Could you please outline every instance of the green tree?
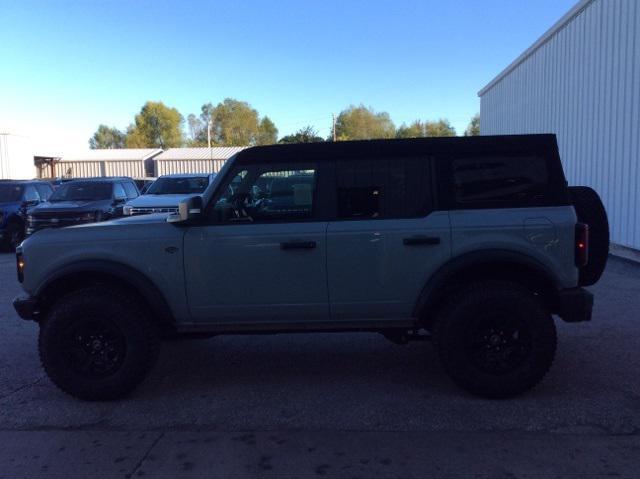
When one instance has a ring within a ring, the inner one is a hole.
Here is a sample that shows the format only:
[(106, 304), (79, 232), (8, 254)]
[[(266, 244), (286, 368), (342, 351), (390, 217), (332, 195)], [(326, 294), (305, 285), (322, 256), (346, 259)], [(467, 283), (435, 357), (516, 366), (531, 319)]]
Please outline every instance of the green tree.
[(192, 144), (195, 143), (202, 134), (203, 126), (201, 120), (197, 116), (193, 114), (189, 114), (187, 118), (188, 134), (188, 142)]
[(376, 113), (372, 108), (368, 108), (363, 105), (357, 106), (353, 105), (341, 112), (336, 120), (335, 132), (337, 140), (355, 140), (362, 139), (393, 138), (395, 135), (395, 127), (387, 112), (380, 112)]
[(268, 116), (264, 116), (260, 122), (259, 126), (259, 130), (257, 140), (257, 145), (261, 145), (276, 144), (278, 135), (278, 130), (273, 122)]
[(464, 133), (465, 136), (479, 136), (480, 134), (480, 116), (479, 114), (475, 114), (472, 118), (467, 128)]
[(102, 124), (99, 125), (97, 130), (89, 140), (90, 149), (104, 149), (123, 148), (125, 143), (125, 134), (116, 128)]
[(126, 146), (133, 148), (163, 148), (178, 147), (182, 145), (184, 140), (182, 128), (183, 118), (177, 109), (168, 107), (161, 102), (154, 102), (148, 101), (142, 108), (140, 112), (135, 118), (135, 124), (129, 126), (126, 139)]
[(399, 127), (396, 134), (397, 138), (417, 138), (426, 136), (425, 129), (425, 124), (418, 120), (417, 120), (410, 124), (412, 125), (407, 126), (403, 124)]
[(425, 130), (425, 137), (445, 137), (456, 136), (456, 132), (454, 127), (452, 127), (447, 119), (442, 119), (433, 122), (427, 121), (424, 126)]
[(304, 143), (323, 142), (324, 140), (312, 126), (307, 126), (300, 129), (295, 133), (291, 135), (287, 135), (281, 138), (278, 143), (284, 144), (291, 143)]
[(211, 110), (212, 132), (212, 142), (220, 145), (231, 146), (237, 146), (256, 145), (260, 127), (258, 112), (247, 103), (229, 98), (227, 98)]
[(407, 126), (404, 124), (398, 129), (396, 137), (401, 138), (438, 137), (453, 136), (457, 135), (456, 134), (455, 128), (453, 128), (447, 119), (441, 119), (437, 121), (430, 121), (422, 122), (419, 120), (414, 121), (411, 125)]
[(231, 98), (227, 98), (214, 107), (211, 103), (206, 103), (202, 106), (199, 121), (195, 122), (195, 115), (190, 115), (197, 130), (193, 143), (207, 145), (207, 126), (211, 122), (211, 140), (212, 144), (227, 146), (239, 146), (272, 144), (277, 141), (278, 130), (272, 120), (267, 116), (260, 118), (259, 114), (249, 103)]

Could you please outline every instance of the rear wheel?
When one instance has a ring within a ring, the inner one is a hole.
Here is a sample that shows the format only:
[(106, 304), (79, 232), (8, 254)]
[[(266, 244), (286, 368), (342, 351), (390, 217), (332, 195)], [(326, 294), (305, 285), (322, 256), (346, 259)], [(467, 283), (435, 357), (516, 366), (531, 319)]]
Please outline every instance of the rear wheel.
[(599, 280), (605, 268), (609, 252), (609, 226), (607, 214), (603, 204), (597, 192), (591, 188), (583, 186), (571, 186), (568, 191), (579, 222), (587, 224), (589, 228), (589, 240), (588, 261), (586, 265), (580, 269), (579, 284), (585, 286), (593, 285)]
[(455, 294), (442, 309), (435, 326), (434, 339), (438, 354), (446, 371), (457, 384), (471, 393), (488, 398), (506, 398), (520, 394), (536, 385), (548, 371), (553, 361), (556, 348), (556, 329), (552, 318), (532, 293), (517, 284), (499, 281), (488, 281), (468, 286)]
[(39, 339), (40, 358), (46, 372), (56, 386), (71, 395), (84, 400), (109, 400), (124, 397), (140, 383), (155, 362), (159, 347), (158, 333), (153, 323), (135, 299), (117, 289), (93, 286), (66, 295), (51, 308), (41, 325)]

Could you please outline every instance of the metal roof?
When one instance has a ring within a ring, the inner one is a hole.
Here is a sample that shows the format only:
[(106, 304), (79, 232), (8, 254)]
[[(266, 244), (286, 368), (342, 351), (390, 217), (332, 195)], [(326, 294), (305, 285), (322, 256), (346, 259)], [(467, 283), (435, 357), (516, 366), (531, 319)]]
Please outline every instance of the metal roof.
[(189, 148), (172, 148), (165, 151), (153, 159), (158, 160), (206, 160), (210, 159), (219, 160), (225, 160), (248, 147), (191, 147)]
[(161, 153), (162, 149), (157, 148), (135, 149), (92, 149), (83, 151), (64, 153), (60, 155), (61, 161), (72, 161), (76, 162), (81, 161), (128, 161), (137, 160), (142, 161), (155, 156)]
[(562, 17), (535, 42), (511, 63), (482, 89), (478, 92), (478, 96), (481, 97), (515, 69), (543, 45), (549, 41), (556, 33), (562, 29), (591, 4), (594, 0), (581, 0)]
[(175, 173), (173, 174), (167, 174), (159, 176), (158, 178), (205, 178), (216, 175), (216, 173)]

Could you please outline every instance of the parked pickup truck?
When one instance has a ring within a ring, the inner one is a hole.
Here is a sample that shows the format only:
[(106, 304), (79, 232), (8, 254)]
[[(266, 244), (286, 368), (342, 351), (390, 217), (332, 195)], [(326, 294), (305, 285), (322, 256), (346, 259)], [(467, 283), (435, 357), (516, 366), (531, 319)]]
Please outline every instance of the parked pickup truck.
[(567, 187), (554, 135), (412, 139), (265, 146), (246, 149), (231, 158), (203, 193), (180, 202), (178, 213), (135, 216), (100, 223), (45, 230), (25, 240), (17, 252), (18, 277), (27, 295), (13, 301), (20, 316), (40, 324), (39, 351), (45, 371), (58, 387), (77, 398), (96, 400), (119, 398), (134, 390), (155, 363), (162, 335), (204, 335), (277, 332), (378, 332), (398, 344), (430, 337), (446, 372), (461, 387), (482, 397), (503, 398), (520, 394), (536, 385), (551, 367), (557, 345), (553, 314), (568, 322), (590, 321), (594, 296), (584, 287), (597, 282), (606, 264), (609, 232), (606, 213), (597, 194), (587, 187)]
[(127, 216), (160, 212), (167, 213), (177, 212), (179, 203), (184, 199), (197, 194), (202, 194), (215, 177), (215, 173), (197, 173), (195, 174), (174, 174), (161, 176), (151, 184), (145, 192), (138, 197), (127, 202), (123, 209), (123, 214)]

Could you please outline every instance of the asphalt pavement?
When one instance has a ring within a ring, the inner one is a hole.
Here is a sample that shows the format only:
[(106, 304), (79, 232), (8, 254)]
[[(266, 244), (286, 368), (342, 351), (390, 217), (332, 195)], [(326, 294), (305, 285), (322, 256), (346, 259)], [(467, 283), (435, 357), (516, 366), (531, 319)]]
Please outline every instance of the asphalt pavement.
[(443, 373), (429, 342), (398, 346), (375, 334), (294, 334), (220, 337), (204, 340), (164, 342), (159, 362), (148, 379), (126, 401), (87, 403), (73, 399), (56, 389), (44, 375), (37, 356), (37, 324), (20, 320), (11, 307), (11, 298), (20, 293), (12, 254), (0, 254), (0, 479), (26, 477), (165, 477), (264, 478), (492, 477), (637, 477), (640, 466), (640, 265), (612, 258), (602, 280), (592, 288), (596, 302), (591, 323), (569, 324), (558, 321), (558, 352), (552, 370), (538, 387), (517, 399), (497, 401), (478, 399), (456, 388)]

